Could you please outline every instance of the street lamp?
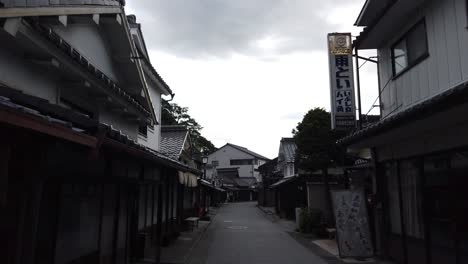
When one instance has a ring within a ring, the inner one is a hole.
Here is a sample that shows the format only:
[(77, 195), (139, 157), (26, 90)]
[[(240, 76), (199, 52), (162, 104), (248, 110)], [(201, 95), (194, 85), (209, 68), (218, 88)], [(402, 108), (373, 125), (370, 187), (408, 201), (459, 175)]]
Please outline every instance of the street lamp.
[(202, 158), (203, 168), (204, 168), (203, 179), (207, 180), (206, 179), (206, 165), (208, 161), (208, 157), (207, 156), (203, 156)]

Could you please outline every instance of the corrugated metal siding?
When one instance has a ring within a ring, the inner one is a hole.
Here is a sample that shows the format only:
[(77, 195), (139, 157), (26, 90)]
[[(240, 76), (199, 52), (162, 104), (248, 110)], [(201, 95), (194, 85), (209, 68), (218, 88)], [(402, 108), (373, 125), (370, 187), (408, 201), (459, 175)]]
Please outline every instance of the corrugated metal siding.
[(60, 5), (95, 5), (116, 6), (120, 5), (118, 0), (0, 0), (0, 3), (4, 3), (4, 7), (42, 7)]
[[(381, 82), (381, 90), (387, 85), (381, 96), (382, 106), (382, 112), (384, 117), (401, 111), (428, 98), (432, 97), (463, 82), (468, 80), (468, 51), (466, 47), (468, 43), (466, 4), (466, 0), (447, 0), (441, 1), (433, 0), (428, 2), (427, 7), (414, 16), (393, 40), (379, 50)], [(391, 58), (391, 47), (408, 29), (422, 18), (425, 18), (427, 30), (429, 57), (422, 62), (394, 80), (390, 80), (393, 76)]]

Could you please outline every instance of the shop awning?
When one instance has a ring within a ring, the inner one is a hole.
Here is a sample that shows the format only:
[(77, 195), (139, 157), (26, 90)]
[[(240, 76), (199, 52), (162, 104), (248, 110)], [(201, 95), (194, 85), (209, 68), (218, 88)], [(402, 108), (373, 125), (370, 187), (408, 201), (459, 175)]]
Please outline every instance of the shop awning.
[(290, 183), (296, 179), (298, 178), (295, 176), (290, 176), (292, 177), (285, 178), (271, 185), (270, 188), (276, 188), (280, 186), (285, 184)]
[(223, 192), (225, 192), (225, 190), (221, 188), (217, 187), (210, 182), (203, 179), (200, 179), (199, 181), (201, 186), (202, 185), (208, 187), (216, 191)]
[(216, 190), (220, 192), (225, 192), (227, 191), (219, 187), (215, 187)]
[(198, 177), (194, 174), (189, 172), (185, 172), (179, 171), (179, 183), (188, 187), (197, 187), (198, 185)]

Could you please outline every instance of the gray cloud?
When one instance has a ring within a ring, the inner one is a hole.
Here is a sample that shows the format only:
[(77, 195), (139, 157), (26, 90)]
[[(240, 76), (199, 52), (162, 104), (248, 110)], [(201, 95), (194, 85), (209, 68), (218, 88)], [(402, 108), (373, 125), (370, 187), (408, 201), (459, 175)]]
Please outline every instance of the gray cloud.
[[(275, 46), (268, 49), (268, 54), (283, 54), (298, 51), (324, 49), (326, 44), (325, 34), (337, 28), (326, 21), (325, 17), (335, 7), (341, 7), (345, 4), (352, 4), (363, 0), (218, 0), (135, 0), (127, 2), (127, 11), (135, 12), (145, 34), (146, 41), (150, 48), (186, 57), (221, 57), (228, 56), (233, 53), (262, 57), (266, 51), (258, 46), (258, 41), (264, 39), (271, 39), (276, 42)], [(272, 44), (267, 41), (266, 46)]]
[(296, 112), (292, 112), (294, 113), (289, 113), (282, 116), (281, 119), (286, 120), (302, 120), (302, 118), (303, 118), (305, 114), (304, 113)]

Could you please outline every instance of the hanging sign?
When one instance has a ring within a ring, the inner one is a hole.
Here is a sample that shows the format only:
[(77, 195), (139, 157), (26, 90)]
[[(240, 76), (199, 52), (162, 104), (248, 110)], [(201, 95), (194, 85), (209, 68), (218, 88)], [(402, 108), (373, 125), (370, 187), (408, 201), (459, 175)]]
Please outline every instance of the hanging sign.
[(332, 129), (343, 130), (350, 130), (355, 128), (356, 124), (354, 84), (354, 79), (352, 53), (351, 33), (330, 33), (328, 36), (328, 48), (330, 75), (331, 108), (332, 125)]

